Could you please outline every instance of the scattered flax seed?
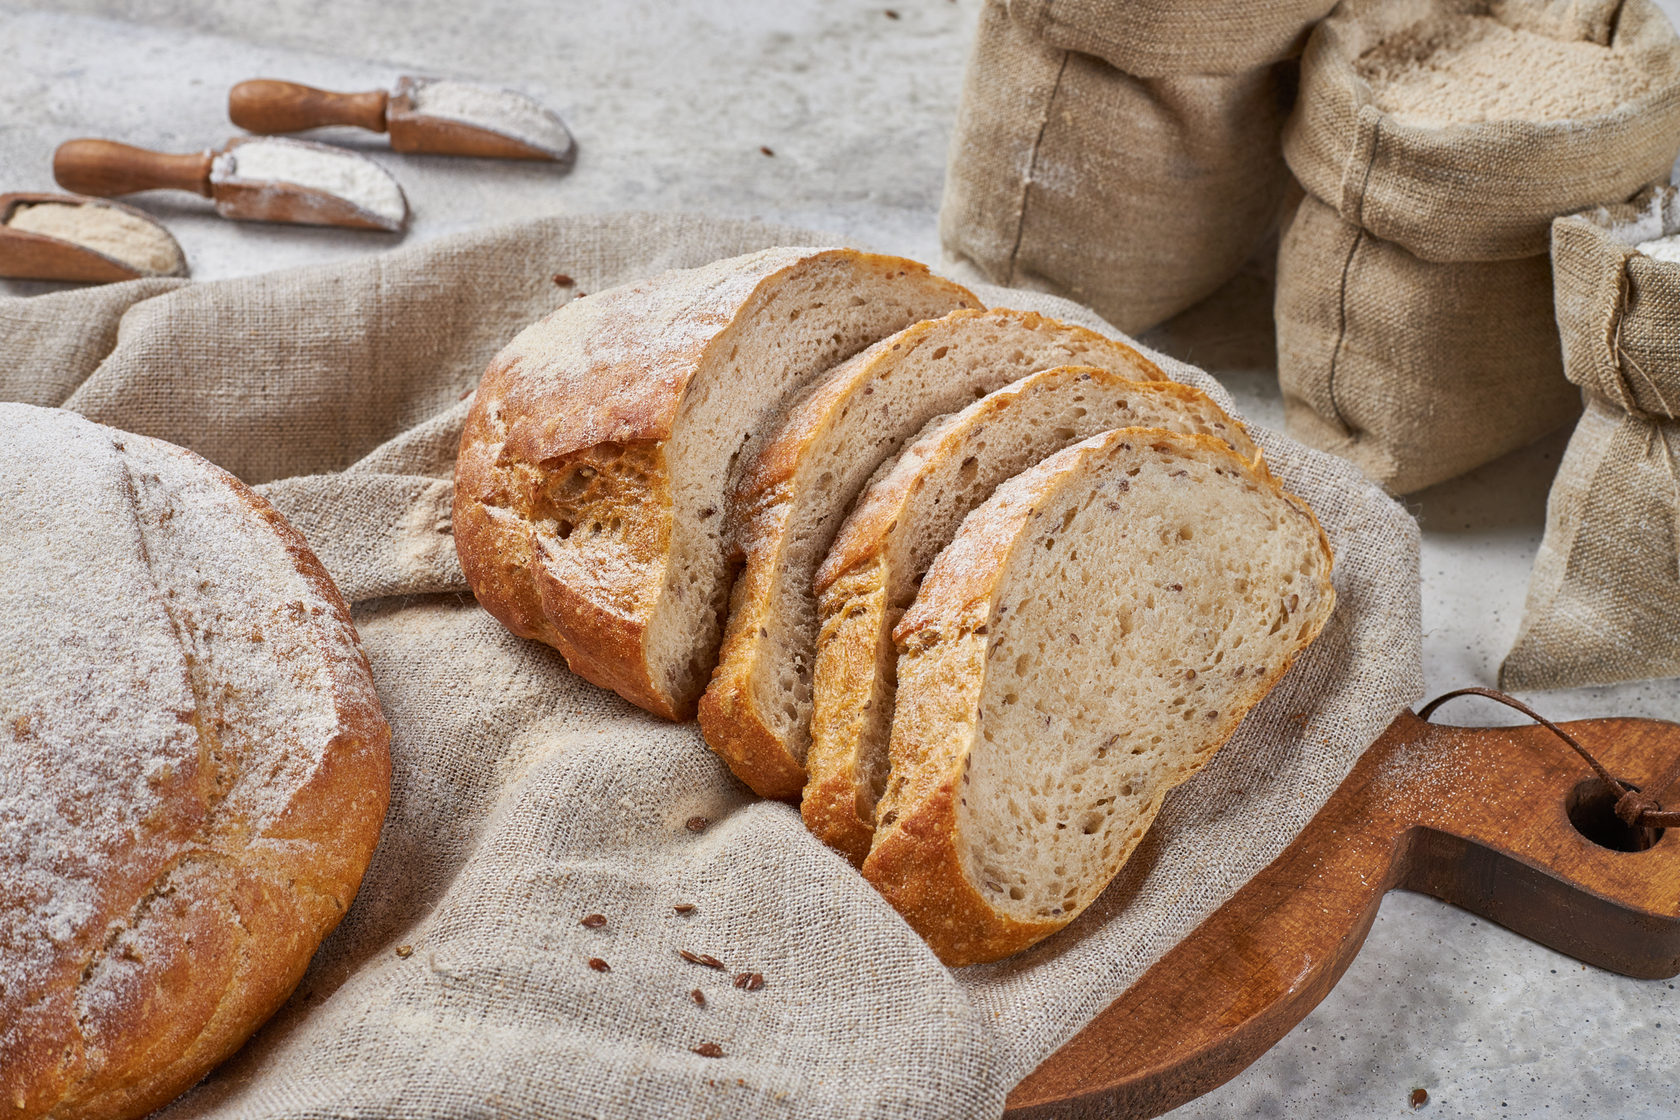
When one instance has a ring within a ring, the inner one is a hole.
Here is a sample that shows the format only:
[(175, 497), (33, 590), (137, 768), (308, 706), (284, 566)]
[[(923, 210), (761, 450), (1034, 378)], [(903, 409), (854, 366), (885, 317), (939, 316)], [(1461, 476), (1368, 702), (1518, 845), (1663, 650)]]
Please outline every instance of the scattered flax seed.
[(760, 149), (761, 154), (767, 157), (773, 157), (775, 154), (773, 150), (768, 146), (761, 146)]
[(597, 913), (586, 916), (580, 920), (580, 924), (586, 928), (597, 929), (607, 925), (607, 918), (601, 914)]
[(587, 965), (592, 969), (599, 972), (606, 973), (611, 972), (611, 967), (604, 959), (598, 958), (590, 958)]
[(680, 903), (674, 905), (673, 909), (677, 914), (686, 915), (694, 912), (696, 908), (694, 904), (688, 903)]
[(752, 973), (744, 972), (737, 975), (734, 980), (734, 986), (750, 991), (758, 990), (764, 986), (764, 979), (762, 973)]
[(703, 992), (699, 989), (694, 989), (691, 993), (691, 998), (696, 1005), (703, 1008), (706, 1006), (706, 1000)]
[(678, 950), (679, 954), (684, 960), (711, 968), (720, 970), (724, 969), (724, 965), (716, 958), (708, 954), (697, 954), (687, 950)]
[(552, 278), (553, 283), (559, 287), (573, 287), (575, 283), (572, 277), (563, 273), (555, 273)]
[(1410, 1107), (1414, 1110), (1420, 1109), (1428, 1103), (1429, 1097), (1427, 1091), (1423, 1088), (1414, 1088), (1411, 1092), (1409, 1098)]
[(696, 833), (701, 833), (707, 828), (710, 822), (709, 819), (703, 816), (696, 815), (689, 818), (686, 822), (686, 828), (690, 831)]
[(411, 945), (404, 945), (396, 947), (395, 952), (398, 957), (406, 959), (412, 955), (413, 949)]
[(724, 1052), (721, 1046), (714, 1042), (707, 1042), (691, 1049), (699, 1056), (710, 1058), (724, 1058)]
[(901, 19), (900, 14), (898, 11), (891, 9), (886, 9), (883, 14), (889, 19), (896, 20)]

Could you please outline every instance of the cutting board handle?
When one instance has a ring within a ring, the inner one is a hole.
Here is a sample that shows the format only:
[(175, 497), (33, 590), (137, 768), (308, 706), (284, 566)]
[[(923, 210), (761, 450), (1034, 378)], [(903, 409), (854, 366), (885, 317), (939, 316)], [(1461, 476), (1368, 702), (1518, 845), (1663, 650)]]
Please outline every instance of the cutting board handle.
[(379, 132), (385, 132), (388, 92), (381, 90), (353, 93), (333, 92), (298, 83), (271, 79), (255, 79), (238, 83), (229, 91), (228, 110), (230, 120), (237, 126), (258, 134), (280, 134), (333, 125), (344, 125)]
[[(1010, 1094), (1008, 1116), (1017, 1120), (1105, 1116), (1152, 1117), (1225, 1083), (1267, 1050), (1328, 994), (1360, 949), (1386, 891), (1397, 887), (1434, 895), (1583, 961), (1635, 978), (1665, 978), (1680, 972), (1680, 829), (1631, 825), (1617, 816), (1618, 793), (1544, 727), (1460, 727), (1430, 723), (1407, 711), (1400, 714), (1293, 844)], [(1680, 749), (1680, 725), (1645, 719), (1599, 719), (1559, 725), (1614, 775), (1639, 789), (1666, 796)]]
[(206, 197), (211, 197), (210, 174), (213, 153), (209, 150), (181, 155), (162, 153), (101, 139), (76, 139), (62, 143), (54, 154), (53, 169), (55, 180), (65, 189), (80, 194), (101, 197), (111, 197), (154, 189), (172, 189), (190, 191)]

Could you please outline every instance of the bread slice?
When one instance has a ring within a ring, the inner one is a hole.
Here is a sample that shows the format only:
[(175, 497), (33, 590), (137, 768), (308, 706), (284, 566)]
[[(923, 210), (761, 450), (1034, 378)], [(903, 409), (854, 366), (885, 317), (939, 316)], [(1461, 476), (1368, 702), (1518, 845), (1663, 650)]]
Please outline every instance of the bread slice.
[(514, 632), (555, 646), (577, 673), (666, 718), (688, 717), (712, 667), (731, 575), (723, 509), (740, 464), (750, 461), (793, 390), (876, 340), (911, 323), (980, 303), (972, 294), (908, 260), (847, 250), (783, 247), (674, 272), (572, 301), (520, 334), (492, 361), (481, 383), (462, 437), (453, 510), (454, 535), (465, 573), (480, 603)]
[(1029, 312), (964, 310), (910, 327), (823, 376), (790, 410), (743, 477), (733, 503), (745, 565), (736, 585), (718, 664), (698, 711), (706, 740), (754, 791), (764, 797), (797, 798), (804, 784), (818, 621), (812, 581), (836, 530), (872, 473), (934, 416), (955, 410), (1032, 370), (1077, 362), (1118, 370), (1135, 378), (1162, 378), (1162, 374), (1133, 349), (1085, 329)]
[(953, 542), (937, 559), (894, 635), (901, 651), (888, 787), (878, 808), (878, 833), (862, 872), (950, 966), (994, 960), (1024, 948), (1066, 925), (1096, 898), (1137, 846), (1169, 790), (1201, 769), (1325, 624), (1334, 605), (1329, 546), (1310, 509), (1226, 445), (1209, 437), (1123, 428), (1074, 444), (1006, 483), (966, 519)]
[(1241, 426), (1201, 391), (1169, 381), (1140, 384), (1096, 368), (1063, 367), (1034, 373), (973, 403), (955, 415), (935, 421), (863, 495), (838, 535), (814, 582), (820, 619), (813, 696), (810, 752), (801, 812), (812, 832), (860, 866), (872, 843), (875, 805), (888, 777), (888, 740), (894, 707), (897, 654), (891, 632), (916, 594), (920, 579), (970, 511), (986, 499), (999, 484), (1068, 445), (1107, 430), (1138, 426), (1204, 434), (1223, 440), (1252, 463), (1260, 454)]

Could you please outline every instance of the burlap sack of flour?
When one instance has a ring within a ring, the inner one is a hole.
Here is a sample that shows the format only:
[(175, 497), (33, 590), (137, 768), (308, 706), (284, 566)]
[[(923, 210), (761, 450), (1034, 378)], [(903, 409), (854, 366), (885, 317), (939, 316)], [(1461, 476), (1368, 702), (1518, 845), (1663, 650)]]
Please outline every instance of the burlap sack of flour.
[(1293, 59), (1310, 24), (1331, 7), (1331, 0), (1300, 0), (1264, 5), (1217, 0), (1186, 4), (1155, 0), (991, 0), (981, 14), (950, 153), (940, 235), (959, 275), (1059, 294), (1086, 303), (1124, 330), (1139, 333), (1210, 294), (1232, 275), (1274, 228), (1288, 186), (1279, 137), (1294, 89)]
[[(1546, 240), (1553, 218), (1592, 205), (1621, 201), (1652, 181), (1665, 180), (1680, 145), (1680, 39), (1651, 0), (1509, 0), (1496, 6), (1500, 23), (1560, 45), (1537, 81), (1563, 91), (1573, 82), (1603, 82), (1606, 103), (1566, 120), (1471, 119), (1501, 109), (1465, 93), (1489, 57), (1459, 56), (1466, 72), (1444, 69), (1429, 95), (1446, 100), (1440, 120), (1419, 111), (1386, 112), (1365, 73), (1398, 44), (1441, 42), (1442, 30), (1489, 8), (1472, 0), (1347, 0), (1314, 31), (1302, 59), (1300, 98), (1285, 131), (1284, 156), (1307, 193), (1280, 243), (1276, 304), (1279, 373), (1291, 432), (1309, 444), (1346, 456), (1392, 492), (1410, 492), (1462, 473), (1536, 439), (1578, 415), (1578, 396), (1564, 378), (1553, 316)], [(1520, 93), (1525, 61), (1520, 57), (1497, 61)], [(1588, 45), (1592, 53), (1579, 59), (1569, 50)], [(1625, 87), (1604, 76), (1625, 75)]]
[[(155, 291), (132, 286), (0, 302), (0, 397), (63, 404), (100, 421), (182, 442), (255, 483), (307, 537), (352, 604), (393, 734), (393, 796), (381, 843), (357, 900), (285, 1008), (232, 1060), (167, 1112), (177, 1118), (573, 1116), (996, 1117), (1008, 1091), (1289, 843), (1397, 711), (1420, 692), (1418, 538), (1410, 518), (1345, 463), (1257, 431), (1273, 470), (1315, 507), (1336, 550), (1337, 611), (1328, 628), (1204, 773), (1173, 795), (1133, 864), (1080, 921), (1016, 959), (948, 971), (845, 862), (806, 833), (794, 806), (754, 800), (704, 745), (694, 725), (669, 725), (572, 676), (552, 649), (512, 637), (467, 595), (449, 536), (450, 474), (468, 395), (489, 358), (514, 333), (576, 291), (553, 282), (563, 272), (585, 291), (777, 243), (812, 243), (814, 236), (740, 222), (628, 216), (552, 219), (447, 239), (356, 262)], [(1050, 297), (987, 288), (981, 298), (1111, 329), (1083, 308)], [(55, 364), (89, 338), (106, 351), (73, 382)], [(1168, 372), (1228, 400), (1207, 375), (1162, 358)], [(725, 973), (684, 962), (681, 949), (721, 958)], [(761, 990), (733, 988), (736, 971), (763, 973)], [(608, 918), (601, 930), (578, 924), (592, 912)], [(710, 1041), (724, 1057), (696, 1055)]]
[(1635, 679), (1680, 676), (1680, 464), (1680, 241), (1669, 247), (1669, 260), (1640, 252), (1638, 245), (1680, 233), (1680, 190), (1662, 186), (1643, 193), (1629, 205), (1601, 208), (1558, 220), (1553, 226), (1552, 253), (1557, 317), (1568, 378), (1582, 389), (1586, 404), (1549, 495), (1545, 536), (1535, 563), (1520, 632), (1500, 671), (1502, 687), (1530, 689), (1605, 684)]

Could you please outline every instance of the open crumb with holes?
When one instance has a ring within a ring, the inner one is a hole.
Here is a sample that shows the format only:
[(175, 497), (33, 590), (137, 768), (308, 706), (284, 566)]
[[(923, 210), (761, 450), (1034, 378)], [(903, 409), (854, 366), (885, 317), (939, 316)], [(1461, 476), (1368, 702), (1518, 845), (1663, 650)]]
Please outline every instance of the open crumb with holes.
[(776, 248), (659, 276), (572, 301), (516, 337), (488, 367), (466, 423), (456, 473), (453, 531), (465, 574), (480, 603), (515, 633), (554, 645), (578, 674), (665, 718), (688, 718), (712, 668), (733, 572), (726, 503), (741, 464), (751, 460), (790, 396), (823, 371), (908, 324), (980, 303), (972, 294), (911, 261), (841, 249)]
[(802, 802), (803, 818), (814, 833), (860, 866), (872, 843), (876, 803), (884, 789), (888, 768), (888, 739), (895, 703), (897, 654), (891, 634), (937, 554), (951, 541), (964, 517), (1006, 480), (1070, 444), (1108, 430), (1142, 426), (1209, 435), (1229, 443), (1246, 458), (1257, 462), (1260, 454), (1241, 425), (1199, 390), (1170, 381), (1140, 383), (1101, 369), (1068, 365), (1031, 374), (928, 426), (903, 455), (870, 486), (839, 533), (816, 578), (820, 624), (816, 660), (807, 783)]
[(756, 458), (745, 467), (732, 507), (745, 564), (735, 588), (716, 669), (699, 708), (699, 720), (707, 742), (756, 793), (766, 797), (797, 798), (805, 784), (818, 623), (813, 578), (849, 508), (877, 469), (934, 416), (952, 412), (1034, 370), (1075, 363), (1101, 367), (1138, 380), (1162, 380), (1160, 371), (1129, 346), (1037, 313), (998, 309), (987, 311), (962, 310), (905, 328), (823, 375), (795, 402)]
[(933, 566), (894, 635), (900, 652), (889, 783), (878, 808), (878, 834), (862, 871), (946, 963), (954, 966), (999, 959), (1055, 933), (1091, 903), (1129, 858), (1169, 791), (1205, 765), (1327, 622), (1334, 604), (1329, 544), (1311, 512), (1263, 471), (1211, 437), (1134, 428), (1110, 432), (1071, 446), (1004, 484), (970, 516)]

